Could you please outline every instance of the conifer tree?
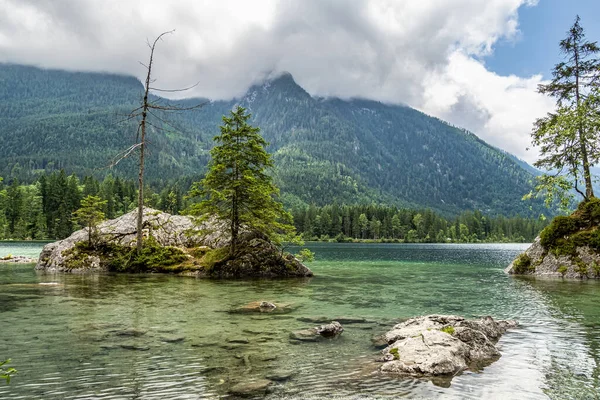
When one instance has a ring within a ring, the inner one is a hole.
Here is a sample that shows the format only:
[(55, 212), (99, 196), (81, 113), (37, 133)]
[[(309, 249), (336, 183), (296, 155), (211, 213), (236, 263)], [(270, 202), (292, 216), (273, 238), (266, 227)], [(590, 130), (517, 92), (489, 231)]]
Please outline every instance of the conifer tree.
[[(566, 59), (554, 67), (552, 82), (539, 86), (539, 92), (549, 95), (557, 99), (557, 110), (536, 121), (532, 134), (533, 144), (540, 147), (541, 159), (534, 164), (537, 167), (557, 172), (550, 174), (545, 174), (538, 178), (537, 192), (545, 192), (548, 205), (558, 196), (564, 209), (568, 203), (568, 192), (573, 187), (586, 201), (594, 196), (590, 167), (599, 161), (600, 153), (598, 147), (598, 141), (600, 134), (598, 127), (600, 120), (598, 109), (597, 93), (600, 80), (600, 61), (595, 57), (600, 51), (597, 42), (590, 42), (586, 40), (584, 31), (577, 16), (565, 39), (560, 42), (560, 49)], [(578, 182), (583, 177), (584, 191), (579, 189)]]
[(220, 128), (220, 134), (214, 138), (216, 145), (211, 151), (211, 160), (207, 174), (203, 180), (194, 184), (190, 193), (191, 197), (202, 196), (205, 200), (191, 206), (190, 210), (193, 215), (199, 216), (201, 221), (205, 221), (214, 216), (220, 221), (227, 223), (231, 238), (230, 255), (236, 255), (240, 233), (244, 231), (260, 232), (279, 245), (284, 235), (292, 235), (295, 229), (291, 224), (291, 215), (284, 210), (278, 199), (279, 191), (266, 171), (274, 165), (271, 155), (265, 150), (267, 143), (259, 133), (260, 129), (247, 123), (251, 116), (243, 107), (238, 106), (227, 116), (223, 116), (223, 124)]
[(81, 207), (73, 213), (74, 221), (81, 224), (87, 228), (88, 232), (88, 245), (91, 247), (94, 243), (94, 239), (97, 235), (97, 224), (105, 219), (105, 215), (102, 211), (102, 208), (106, 205), (107, 201), (95, 196), (89, 195), (81, 200)]

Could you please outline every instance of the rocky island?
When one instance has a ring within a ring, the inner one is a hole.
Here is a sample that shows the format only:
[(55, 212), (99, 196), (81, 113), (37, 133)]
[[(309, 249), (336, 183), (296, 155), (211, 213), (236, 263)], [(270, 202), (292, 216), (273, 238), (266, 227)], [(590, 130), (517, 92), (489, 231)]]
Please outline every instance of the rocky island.
[(526, 251), (518, 256), (504, 271), (509, 274), (579, 279), (600, 278), (600, 199), (593, 198), (588, 201), (581, 203), (575, 212), (568, 216), (557, 216), (540, 234)]
[(89, 243), (87, 230), (83, 229), (75, 232), (67, 238), (47, 245), (43, 248), (36, 266), (36, 270), (48, 272), (89, 272), (93, 271), (120, 272), (158, 272), (217, 278), (230, 277), (305, 277), (312, 276), (312, 272), (295, 257), (284, 252), (260, 234), (242, 233), (236, 258), (229, 256), (227, 249), (228, 238), (226, 230), (212, 229), (207, 233), (206, 224), (198, 226), (189, 216), (172, 215), (145, 207), (143, 221), (145, 246), (142, 255), (134, 260), (132, 256), (136, 245), (136, 210), (115, 219), (106, 221), (98, 225), (94, 243)]

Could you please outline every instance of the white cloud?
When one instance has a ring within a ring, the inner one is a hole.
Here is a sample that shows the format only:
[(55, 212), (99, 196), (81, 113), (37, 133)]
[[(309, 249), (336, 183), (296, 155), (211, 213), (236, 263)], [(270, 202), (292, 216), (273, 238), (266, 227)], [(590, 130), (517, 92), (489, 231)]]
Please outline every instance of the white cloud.
[(181, 0), (173, 3), (160, 0), (0, 0), (0, 60), (60, 68), (118, 72), (143, 76), (144, 70), (138, 63), (147, 57), (146, 39), (173, 28), (177, 31), (158, 45), (156, 62), (157, 87), (181, 87), (200, 81), (193, 94), (218, 99), (236, 96), (274, 71), (289, 71), (310, 93), (321, 96), (362, 97), (393, 103), (404, 103), (473, 131), (485, 140), (530, 161), (536, 156), (526, 152), (532, 122), (551, 108), (552, 102), (535, 92), (541, 77), (500, 76), (489, 71), (482, 62), (499, 39), (511, 39), (518, 35), (518, 8), (524, 5), (536, 5), (534, 0), (419, 0), (309, 0), (213, 1)]

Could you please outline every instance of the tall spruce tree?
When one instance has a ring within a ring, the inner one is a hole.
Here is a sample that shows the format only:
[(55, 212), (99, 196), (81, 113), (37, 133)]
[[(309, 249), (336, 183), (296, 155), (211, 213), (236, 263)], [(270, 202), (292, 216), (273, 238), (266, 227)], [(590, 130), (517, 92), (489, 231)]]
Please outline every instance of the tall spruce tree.
[[(533, 146), (539, 146), (541, 157), (534, 165), (539, 168), (556, 171), (552, 174), (545, 174), (538, 178), (537, 192), (546, 192), (548, 204), (558, 195), (564, 207), (568, 202), (566, 195), (570, 189), (575, 189), (586, 201), (594, 196), (590, 167), (598, 162), (600, 155), (598, 144), (600, 133), (598, 128), (599, 122), (597, 92), (600, 79), (600, 61), (596, 57), (600, 50), (596, 42), (590, 42), (586, 40), (584, 31), (577, 16), (565, 39), (560, 42), (560, 49), (566, 59), (554, 67), (552, 82), (539, 86), (539, 92), (549, 95), (557, 99), (557, 110), (536, 121), (532, 134)], [(579, 189), (578, 182), (583, 177), (584, 191)]]
[(244, 231), (252, 231), (262, 233), (275, 243), (280, 243), (282, 237), (293, 233), (295, 229), (291, 224), (292, 218), (278, 199), (279, 192), (267, 170), (273, 166), (272, 156), (265, 150), (267, 143), (259, 133), (260, 129), (247, 124), (251, 116), (243, 107), (238, 106), (227, 116), (223, 116), (223, 124), (220, 128), (220, 135), (213, 138), (217, 145), (211, 150), (211, 160), (207, 174), (203, 180), (194, 184), (190, 192), (191, 197), (201, 196), (205, 199), (201, 202), (191, 206), (190, 212), (205, 221), (215, 216), (220, 221), (227, 223), (231, 237), (230, 255), (236, 255), (240, 233)]

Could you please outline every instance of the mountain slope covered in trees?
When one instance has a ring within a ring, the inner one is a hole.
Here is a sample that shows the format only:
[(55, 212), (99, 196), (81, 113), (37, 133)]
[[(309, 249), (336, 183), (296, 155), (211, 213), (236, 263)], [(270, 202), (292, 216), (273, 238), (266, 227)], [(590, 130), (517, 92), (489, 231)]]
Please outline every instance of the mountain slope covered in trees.
[[(148, 182), (164, 183), (187, 176), (199, 176), (204, 173), (221, 117), (238, 104), (248, 108), (253, 115), (253, 124), (260, 127), (276, 160), (275, 178), (287, 203), (292, 206), (321, 205), (333, 203), (357, 204), (374, 202), (400, 206), (429, 207), (446, 214), (478, 209), (487, 214), (532, 214), (529, 205), (521, 201), (522, 195), (530, 190), (531, 173), (512, 156), (488, 145), (473, 134), (405, 106), (389, 105), (367, 100), (316, 99), (299, 87), (288, 73), (251, 88), (241, 99), (208, 102), (200, 109), (188, 112), (153, 116), (149, 136), (151, 144), (147, 168)], [(111, 170), (106, 168), (114, 156), (136, 141), (136, 122), (125, 117), (138, 106), (143, 86), (135, 78), (107, 74), (77, 73), (0, 64), (0, 138), (3, 156), (0, 160), (0, 176), (31, 182), (40, 172), (64, 169), (69, 173), (102, 177), (108, 174), (132, 178), (136, 173), (136, 158), (127, 159)], [(154, 98), (164, 104), (190, 105), (205, 101), (201, 99), (171, 100)]]

